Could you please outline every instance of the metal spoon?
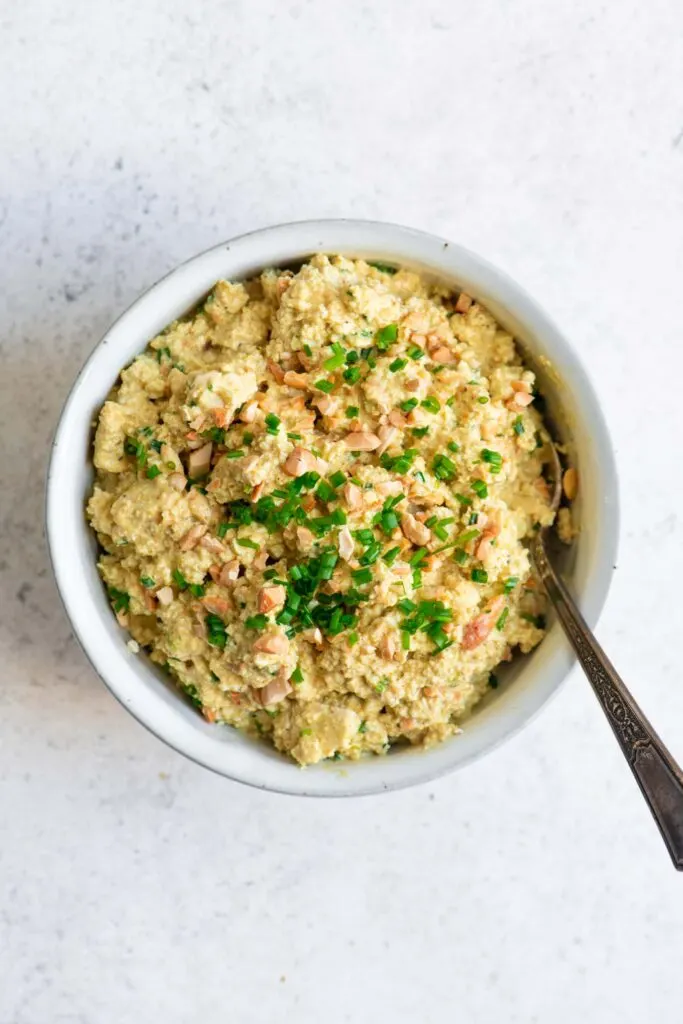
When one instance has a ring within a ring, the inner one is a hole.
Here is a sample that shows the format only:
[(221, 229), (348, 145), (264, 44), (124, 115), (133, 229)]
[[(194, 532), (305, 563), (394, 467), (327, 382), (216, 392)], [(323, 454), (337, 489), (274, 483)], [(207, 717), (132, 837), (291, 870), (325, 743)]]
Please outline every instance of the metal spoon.
[[(563, 581), (551, 564), (548, 552), (549, 527), (537, 532), (531, 547), (531, 555), (539, 578), (558, 615), (561, 624), (588, 678), (655, 820), (676, 868), (683, 871), (683, 773), (637, 704), (590, 630)], [(551, 442), (554, 484), (553, 507), (557, 511), (562, 493), (562, 469), (557, 451)]]

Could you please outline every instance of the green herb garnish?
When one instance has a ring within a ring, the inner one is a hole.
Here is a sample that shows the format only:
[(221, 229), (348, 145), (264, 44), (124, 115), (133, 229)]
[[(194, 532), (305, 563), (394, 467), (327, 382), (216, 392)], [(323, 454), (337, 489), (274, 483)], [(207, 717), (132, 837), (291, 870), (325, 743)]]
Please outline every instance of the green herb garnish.
[(226, 628), (220, 617), (214, 614), (206, 614), (205, 621), (208, 635), (207, 640), (210, 645), (222, 649), (226, 646), (227, 636)]
[(400, 403), (400, 409), (407, 413), (411, 412), (418, 404), (418, 399), (413, 397), (404, 401)]
[(172, 572), (172, 577), (175, 582), (180, 590), (183, 591), (188, 588), (188, 582), (183, 575), (180, 570), (176, 568)]
[(128, 611), (130, 602), (130, 595), (126, 592), (120, 590), (114, 587), (109, 587), (108, 592), (109, 596), (112, 601), (114, 610), (116, 613)]
[(237, 538), (236, 543), (243, 547), (258, 551), (260, 549), (260, 545), (249, 538)]
[(332, 349), (333, 355), (323, 362), (323, 368), (327, 371), (333, 371), (342, 367), (345, 362), (345, 351), (341, 345), (337, 342), (335, 342), (331, 345)]
[(378, 349), (381, 351), (388, 349), (393, 342), (398, 338), (398, 328), (397, 324), (393, 323), (380, 328), (377, 332), (375, 340)]
[(360, 367), (356, 366), (349, 366), (343, 373), (343, 377), (346, 382), (350, 384), (354, 384), (360, 379), (361, 373)]
[(269, 621), (268, 616), (262, 613), (261, 613), (245, 618), (245, 627), (248, 629), (262, 631), (267, 626)]

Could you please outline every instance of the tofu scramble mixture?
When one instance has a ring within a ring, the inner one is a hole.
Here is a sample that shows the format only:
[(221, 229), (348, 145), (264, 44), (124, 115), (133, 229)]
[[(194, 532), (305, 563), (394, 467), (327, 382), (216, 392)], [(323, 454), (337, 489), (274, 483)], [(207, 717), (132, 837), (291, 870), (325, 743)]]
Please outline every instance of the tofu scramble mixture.
[(500, 662), (532, 649), (544, 634), (543, 601), (531, 572), (525, 539), (554, 519), (545, 476), (548, 435), (535, 405), (534, 374), (522, 364), (512, 339), (480, 304), (409, 271), (337, 256), (316, 255), (296, 273), (271, 269), (244, 283), (219, 282), (199, 310), (167, 327), (125, 370), (99, 414), (94, 445), (95, 486), (86, 511), (103, 550), (98, 564), (119, 623), (131, 633), (130, 649), (144, 648), (173, 678), (207, 719), (263, 735), (300, 764), (386, 752), (397, 740), (423, 746), (448, 738), (496, 680), (493, 671)]

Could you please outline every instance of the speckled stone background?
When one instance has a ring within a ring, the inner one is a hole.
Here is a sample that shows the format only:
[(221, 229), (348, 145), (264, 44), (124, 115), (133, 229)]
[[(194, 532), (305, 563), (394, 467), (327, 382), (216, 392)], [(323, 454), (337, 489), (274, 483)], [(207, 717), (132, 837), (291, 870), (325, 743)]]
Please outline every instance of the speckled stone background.
[(478, 0), (375, 0), (368, 2), (122, 0), (106, 3), (27, 0), (0, 7), (0, 441), (3, 451), (0, 508), (0, 1024), (367, 1022), (551, 1024), (680, 1024), (682, 1016), (683, 889), (586, 683), (576, 671), (558, 698), (522, 735), (465, 772), (413, 791), (355, 802), (308, 802), (252, 792), (186, 763), (131, 720), (94, 676), (73, 639), (51, 580), (42, 536), (43, 482), (49, 441), (69, 383), (106, 326), (138, 293), (184, 258), (235, 233), (290, 218), (354, 215), (398, 221), (436, 232), (480, 251), (524, 283), (573, 339), (599, 388), (617, 449), (623, 506), (621, 557), (599, 635), (669, 744), (683, 758), (681, 443), (683, 366), (680, 303), (683, 256), (683, 10), (679, 0)]

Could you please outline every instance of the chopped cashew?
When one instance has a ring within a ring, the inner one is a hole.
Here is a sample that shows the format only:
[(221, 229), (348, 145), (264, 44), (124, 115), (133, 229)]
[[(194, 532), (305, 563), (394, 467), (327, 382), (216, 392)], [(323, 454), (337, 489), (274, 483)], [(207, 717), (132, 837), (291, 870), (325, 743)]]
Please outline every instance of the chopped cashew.
[(258, 611), (261, 613), (268, 613), (273, 610), (281, 608), (284, 605), (286, 597), (286, 588), (281, 585), (265, 586), (260, 591), (258, 597)]
[(374, 434), (369, 432), (357, 431), (359, 432), (353, 432), (347, 435), (344, 440), (346, 447), (354, 451), (373, 451), (381, 445), (381, 439)]
[(406, 538), (418, 546), (422, 546), (428, 543), (432, 535), (430, 529), (419, 522), (412, 514), (405, 512), (401, 516), (400, 522), (402, 531)]
[(207, 528), (205, 524), (196, 524), (190, 528), (187, 532), (181, 539), (179, 545), (181, 551), (187, 551), (193, 549), (206, 532)]
[(208, 442), (201, 447), (191, 453), (188, 459), (188, 468), (190, 477), (193, 479), (206, 475), (210, 469), (213, 446), (212, 442)]

